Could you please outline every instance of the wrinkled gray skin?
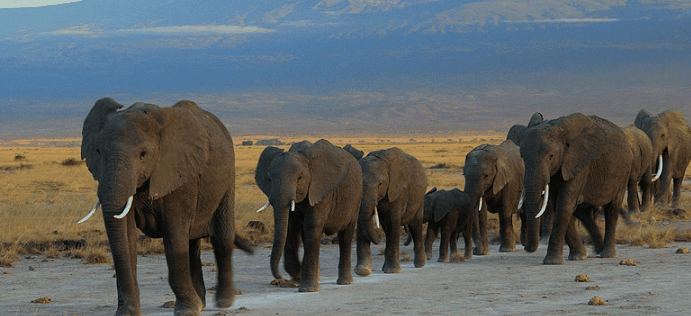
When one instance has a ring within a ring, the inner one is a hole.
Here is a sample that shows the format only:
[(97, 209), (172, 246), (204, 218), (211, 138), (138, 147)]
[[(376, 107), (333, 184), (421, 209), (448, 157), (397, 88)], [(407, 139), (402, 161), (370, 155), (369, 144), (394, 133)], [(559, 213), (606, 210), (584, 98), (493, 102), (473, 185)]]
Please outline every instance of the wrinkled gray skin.
[(413, 237), (414, 247), (414, 266), (419, 268), (425, 265), (426, 257), (422, 234), (422, 221), (425, 192), (427, 188), (426, 174), (422, 165), (417, 159), (405, 153), (397, 147), (388, 149), (372, 152), (360, 160), (362, 171), (363, 194), (358, 219), (357, 242), (357, 263), (355, 271), (358, 275), (365, 276), (371, 274), (371, 254), (370, 243), (378, 244), (381, 240), (373, 218), (376, 206), (378, 213), (378, 217), (386, 236), (385, 259), (382, 271), (386, 273), (401, 273), (399, 258), (399, 244), (401, 225), (407, 225)]
[[(359, 207), (362, 194), (362, 172), (357, 160), (349, 153), (325, 140), (321, 140), (313, 144), (307, 141), (294, 144), (288, 151), (270, 146), (265, 149), (260, 156), (255, 174), (255, 180), (260, 189), (265, 193), (274, 209), (274, 238), (270, 262), (272, 273), (275, 279), (282, 280), (278, 267), (282, 253), (285, 249), (284, 268), (295, 282), (300, 282), (299, 292), (314, 292), (320, 290), (319, 279), (319, 261), (320, 239), (323, 233), (330, 235), (337, 232), (340, 252), (338, 284), (352, 284), (351, 263), (351, 246), (357, 221)], [(299, 245), (301, 237), (304, 245), (303, 261), (299, 261)], [(291, 213), (291, 201), (295, 201), (295, 210)]]
[[(633, 159), (630, 177), (627, 186), (627, 201), (629, 213), (643, 211), (649, 207), (652, 196), (653, 160), (653, 151), (651, 142), (648, 136), (641, 130), (636, 127), (633, 124), (622, 129), (626, 135), (630, 146)], [(639, 202), (638, 190), (640, 186), (642, 198)]]
[[(231, 136), (219, 120), (190, 101), (182, 101), (169, 108), (160, 108), (154, 105), (138, 103), (120, 112), (122, 106), (109, 97), (97, 101), (85, 119), (82, 132), (82, 156), (94, 178), (98, 181), (98, 197), (102, 206), (104, 220), (116, 272), (118, 299), (116, 315), (140, 315), (139, 291), (136, 274), (136, 251), (137, 227), (149, 237), (163, 238), (169, 274), (168, 281), (176, 297), (175, 315), (198, 315), (205, 305), (205, 292), (199, 246), (201, 238), (211, 237), (218, 268), (218, 283), (215, 302), (220, 308), (233, 305), (235, 291), (233, 286), (232, 253), (235, 244), (251, 252), (251, 245), (235, 236), (234, 215), (234, 154)], [(134, 198), (130, 212), (122, 219), (113, 218), (122, 212), (127, 200), (130, 196)]]
[(468, 259), (472, 258), (472, 236), (473, 224), (476, 220), (478, 212), (473, 207), (473, 202), (468, 194), (458, 189), (446, 190), (436, 190), (436, 187), (425, 195), (423, 222), (428, 223), (425, 241), (425, 248), (428, 261), (432, 256), (432, 246), (440, 229), (441, 231), (441, 236), (438, 262), (449, 262), (449, 256), (448, 251), (450, 250), (452, 259), (457, 255), (457, 239), (462, 232), (465, 243), (465, 248), (464, 259)]
[(549, 199), (555, 200), (555, 218), (544, 264), (564, 264), (563, 243), (565, 239), (570, 248), (569, 260), (577, 260), (587, 258), (587, 252), (576, 231), (573, 213), (587, 213), (575, 209), (587, 206), (594, 208), (604, 206), (605, 220), (605, 234), (601, 251), (596, 240), (596, 251), (601, 257), (610, 258), (618, 257), (615, 247), (616, 237), (616, 225), (629, 177), (633, 158), (626, 136), (621, 129), (610, 122), (601, 118), (578, 113), (544, 122), (529, 128), (522, 133), (520, 152), (525, 164), (524, 191), (524, 209), (527, 220), (526, 251), (533, 252), (537, 249), (539, 236), (539, 221), (535, 218), (541, 205), (544, 187), (549, 183)]
[[(489, 255), (487, 231), (487, 212), (498, 214), (500, 223), (500, 235), (501, 243), (499, 252), (511, 252), (515, 250), (515, 240), (512, 221), (513, 214), (522, 214), (518, 208), (519, 201), (523, 187), (524, 167), (518, 148), (510, 139), (499, 145), (491, 145), (483, 144), (473, 149), (467, 154), (463, 172), (465, 179), (465, 187), (463, 191), (470, 195), (475, 210), (479, 210), (481, 198), (483, 200), (482, 207), (479, 212), (478, 220), (475, 222), (473, 232), (476, 246), (472, 253), (478, 255)], [(521, 236), (525, 231), (525, 221), (522, 216)]]
[(681, 187), (687, 166), (691, 160), (691, 130), (682, 114), (674, 110), (669, 110), (654, 116), (645, 110), (641, 110), (636, 117), (634, 125), (646, 133), (650, 139), (653, 149), (653, 170), (657, 170), (657, 159), (661, 154), (663, 158), (663, 168), (658, 190), (654, 192), (655, 198), (655, 203), (662, 206), (667, 206), (670, 202), (670, 193), (672, 181), (674, 185), (672, 200), (672, 206), (678, 207)]

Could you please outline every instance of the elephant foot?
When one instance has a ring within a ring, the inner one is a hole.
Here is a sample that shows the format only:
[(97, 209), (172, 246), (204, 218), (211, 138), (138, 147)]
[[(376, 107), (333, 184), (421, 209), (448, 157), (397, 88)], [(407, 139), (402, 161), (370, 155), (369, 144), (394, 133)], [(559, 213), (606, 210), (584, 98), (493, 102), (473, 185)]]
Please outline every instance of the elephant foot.
[(272, 280), (270, 284), (276, 286), (283, 288), (297, 288), (299, 283), (293, 280), (277, 279), (273, 280)]
[(299, 292), (316, 292), (320, 291), (320, 287), (319, 283), (315, 283), (310, 283), (300, 284), (299, 288)]
[(423, 254), (420, 256), (415, 256), (414, 260), (414, 264), (415, 268), (419, 268), (424, 267), (424, 266), (426, 263), (426, 256), (427, 255)]
[(454, 254), (450, 256), (450, 258), (449, 262), (454, 263), (458, 263), (465, 262), (465, 261), (464, 257), (459, 254)]
[(348, 274), (343, 276), (339, 276), (338, 281), (337, 279), (337, 284), (342, 285), (346, 285), (353, 284), (353, 279), (351, 274), (349, 272)]
[(432, 253), (430, 252), (431, 253), (426, 253), (426, 256), (427, 260), (431, 260), (432, 258)]
[(361, 265), (357, 265), (359, 266), (356, 266), (355, 271), (356, 274), (362, 276), (367, 276), (371, 274), (372, 270), (370, 266)]
[(439, 257), (437, 261), (438, 262), (449, 262), (449, 259), (446, 257)]
[(570, 251), (568, 258), (568, 259), (572, 261), (583, 260), (587, 258), (588, 257), (588, 253), (587, 249), (583, 249), (581, 250), (574, 250)]
[(468, 250), (467, 249), (464, 253), (463, 258), (466, 259), (471, 259), (472, 257), (472, 253), (473, 255), (472, 251)]
[(393, 273), (401, 273), (402, 271), (401, 266), (400, 268), (400, 263), (391, 263), (387, 261), (388, 262), (385, 262), (382, 268), (382, 270), (383, 272), (388, 274)]
[(499, 249), (499, 252), (514, 252), (515, 250), (515, 245), (511, 246), (507, 245), (501, 245)]
[(119, 306), (115, 314), (113, 315), (118, 316), (140, 316), (142, 315), (139, 309), (135, 309), (124, 306)]
[(481, 247), (475, 247), (473, 250), (473, 254), (476, 255), (489, 255), (490, 253), (488, 247), (482, 247), (482, 249), (479, 248)]
[(563, 256), (553, 256), (547, 255), (543, 261), (543, 264), (548, 265), (561, 265), (565, 263)]
[(618, 255), (616, 249), (612, 249), (606, 248), (597, 256), (600, 258), (618, 258)]
[(177, 316), (196, 316), (200, 314), (200, 313), (203, 309), (201, 305), (201, 303), (199, 300), (199, 304), (193, 303), (192, 302), (188, 303), (183, 303), (179, 301), (176, 301), (174, 311), (174, 315)]

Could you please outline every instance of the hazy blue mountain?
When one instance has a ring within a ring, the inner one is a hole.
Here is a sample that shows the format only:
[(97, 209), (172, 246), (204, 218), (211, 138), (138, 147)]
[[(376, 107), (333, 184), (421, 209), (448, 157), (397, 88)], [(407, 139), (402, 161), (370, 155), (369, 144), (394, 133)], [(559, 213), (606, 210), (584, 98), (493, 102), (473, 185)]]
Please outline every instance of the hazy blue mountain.
[(190, 99), (217, 114), (227, 123), (233, 134), (320, 131), (337, 132), (370, 131), (374, 132), (437, 131), (456, 129), (506, 129), (514, 123), (525, 123), (535, 110), (550, 118), (579, 111), (609, 118), (621, 125), (629, 124), (641, 108), (657, 111), (675, 107), (691, 118), (691, 62), (691, 0), (575, 0), (563, 1), (393, 0), (255, 1), (85, 0), (78, 2), (38, 8), (0, 9), (0, 138), (49, 135), (78, 136), (84, 116), (97, 99), (108, 95), (125, 104), (143, 101), (168, 106), (181, 99)]

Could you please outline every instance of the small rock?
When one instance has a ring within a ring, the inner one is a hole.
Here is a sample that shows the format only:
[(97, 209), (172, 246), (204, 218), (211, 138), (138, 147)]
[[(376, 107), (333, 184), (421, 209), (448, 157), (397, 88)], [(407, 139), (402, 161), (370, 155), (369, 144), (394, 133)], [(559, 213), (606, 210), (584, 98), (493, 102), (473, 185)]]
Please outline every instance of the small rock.
[(634, 260), (629, 258), (630, 259), (625, 259), (621, 261), (620, 261), (619, 265), (636, 266), (638, 265)]
[(588, 305), (605, 305), (605, 301), (603, 299), (596, 296), (594, 296), (588, 303)]
[(575, 282), (589, 282), (589, 279), (588, 275), (584, 274), (580, 274), (575, 277)]
[(594, 285), (596, 286), (590, 286), (586, 287), (586, 290), (601, 290), (601, 287), (598, 285)]
[(215, 266), (215, 263), (211, 262), (202, 262), (202, 266), (206, 267), (207, 266)]
[(688, 248), (684, 247), (677, 249), (676, 253), (679, 254), (689, 254), (690, 252)]
[(29, 266), (29, 271), (34, 271), (37, 269), (35, 267), (31, 266)]
[(174, 308), (175, 306), (175, 301), (169, 301), (164, 303), (160, 306), (163, 308)]
[(44, 304), (46, 304), (51, 303), (51, 299), (47, 297), (41, 297), (41, 298), (34, 300), (31, 301), (31, 303)]

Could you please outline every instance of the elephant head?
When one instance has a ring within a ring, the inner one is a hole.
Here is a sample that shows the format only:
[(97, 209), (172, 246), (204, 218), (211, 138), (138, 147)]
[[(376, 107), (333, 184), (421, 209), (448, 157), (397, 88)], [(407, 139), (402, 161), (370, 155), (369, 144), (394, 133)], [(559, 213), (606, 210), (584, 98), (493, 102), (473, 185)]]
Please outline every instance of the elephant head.
[(537, 112), (532, 115), (530, 120), (528, 126), (517, 124), (512, 126), (507, 134), (506, 139), (514, 142), (519, 147), (521, 143), (521, 135), (527, 128), (538, 124), (544, 120), (543, 115)]
[(485, 144), (476, 147), (467, 154), (463, 172), (465, 179), (465, 186), (463, 191), (468, 193), (476, 208), (481, 209), (481, 200), (487, 191), (496, 196), (510, 181), (520, 180), (518, 172), (523, 169), (519, 162), (512, 159), (504, 152), (507, 150), (517, 150), (516, 146), (511, 140), (507, 140), (497, 146)]
[(313, 207), (325, 198), (345, 180), (349, 171), (343, 155), (339, 153), (340, 148), (334, 146), (326, 140), (321, 140), (313, 144), (307, 141), (293, 144), (288, 151), (270, 146), (265, 149), (260, 156), (255, 173), (255, 180), (258, 186), (267, 197), (274, 210), (274, 238), (271, 256), (271, 268), (275, 279), (281, 279), (278, 266), (286, 241), (288, 222), (290, 211), (296, 208)]
[(397, 200), (411, 182), (413, 175), (409, 170), (415, 170), (412, 160), (406, 158), (407, 154), (398, 148), (391, 148), (389, 149), (372, 152), (360, 160), (360, 164), (362, 169), (363, 185), (363, 193), (358, 220), (358, 227), (365, 228), (366, 235), (372, 243), (378, 244), (382, 241), (376, 228), (375, 216), (378, 216), (376, 209), (378, 203), (386, 198), (388, 202), (393, 202)]
[(424, 205), (423, 222), (432, 222), (436, 223), (444, 219), (453, 208), (458, 204), (452, 191), (448, 191), (444, 190), (438, 191), (436, 187), (435, 187), (425, 194)]
[(580, 113), (576, 113), (566, 117), (540, 123), (529, 128), (524, 132), (520, 152), (525, 164), (524, 189), (524, 209), (527, 219), (527, 237), (525, 249), (530, 252), (536, 251), (538, 243), (540, 228), (539, 216), (544, 209), (545, 203), (550, 190), (548, 186), (552, 178), (559, 176), (561, 181), (568, 181), (574, 178), (587, 166), (601, 155), (605, 148), (604, 142), (598, 141), (606, 131), (592, 119)]

